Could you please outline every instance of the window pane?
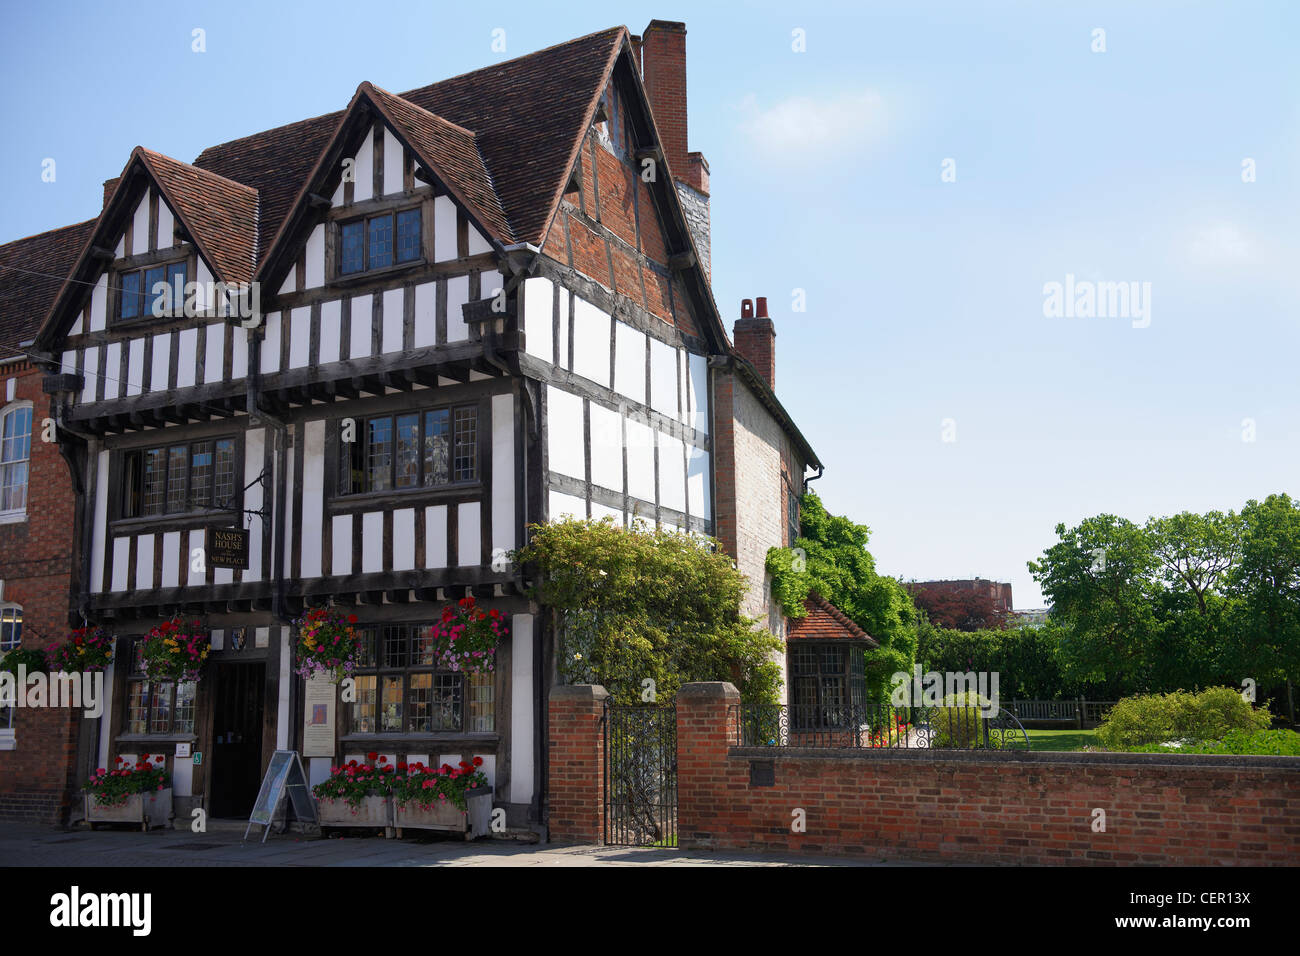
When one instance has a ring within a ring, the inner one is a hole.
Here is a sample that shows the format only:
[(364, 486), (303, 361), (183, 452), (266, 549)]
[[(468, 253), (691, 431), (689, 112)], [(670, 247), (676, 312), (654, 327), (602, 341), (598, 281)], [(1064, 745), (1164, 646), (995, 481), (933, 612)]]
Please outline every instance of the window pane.
[(186, 262), (170, 263), (166, 268), (166, 278), (170, 287), (171, 305), (174, 314), (179, 314), (183, 309), (185, 298)]
[(150, 732), (157, 734), (169, 733), (171, 728), (171, 700), (173, 689), (171, 682), (157, 684), (153, 698), (150, 725)]
[(431, 634), (431, 627), (424, 625), (415, 626), (412, 636), (412, 666), (432, 666), (434, 662), (433, 640)]
[(455, 444), (454, 481), (476, 480), (477, 476), (476, 434), (477, 430), (477, 409), (470, 407), (455, 409)]
[(235, 439), (224, 439), (216, 441), (215, 454), (215, 484), (214, 488), (215, 504), (225, 506), (233, 502), (236, 496), (235, 475)]
[(28, 406), (11, 411), (3, 418), (3, 433), (0, 437), (0, 462), (9, 463), (24, 461), (30, 457), (30, 448), (32, 428), (32, 409)]
[(420, 254), (421, 213), (419, 208), (398, 213), (396, 217), (397, 227), (396, 261), (401, 262), (409, 261), (419, 258)]
[(345, 275), (362, 271), (364, 267), (363, 262), (363, 225), (360, 221), (344, 225), (341, 230), (341, 257), (340, 273)]
[(140, 316), (141, 304), (140, 292), (141, 274), (137, 272), (124, 274), (120, 277), (121, 287), (121, 294), (119, 310), (120, 318), (126, 319)]
[(382, 668), (402, 668), (409, 665), (409, 633), (411, 629), (405, 625), (390, 625), (384, 627), (383, 654)]
[(397, 439), (396, 487), (415, 487), (419, 485), (420, 447), (420, 417), (418, 413), (400, 416), (396, 419)]
[(424, 451), (424, 485), (446, 484), (449, 479), (449, 449), (450, 411), (445, 408), (426, 413), (425, 418)]
[(391, 488), (393, 438), (392, 434), (393, 422), (391, 418), (370, 419), (367, 423), (367, 490), (372, 491), (386, 490)]
[(375, 720), (377, 693), (377, 678), (373, 676), (356, 676), (356, 700), (351, 706), (350, 727), (353, 733), (374, 733), (376, 728)]
[(469, 732), (494, 732), (494, 676), (491, 672), (472, 675), (469, 680)]
[(393, 248), (393, 225), (391, 216), (385, 215), (368, 220), (369, 263), (367, 268), (372, 269), (381, 268), (392, 264)]
[(181, 512), (186, 510), (186, 491), (189, 454), (187, 446), (182, 445), (170, 447), (168, 459), (167, 500), (167, 513)]
[(28, 462), (20, 462), (12, 464), (0, 466), (0, 511), (17, 511), (25, 509), (28, 480)]
[(163, 513), (165, 504), (166, 464), (164, 449), (150, 449), (145, 452), (144, 479), (144, 515), (157, 515)]
[(407, 732), (420, 733), (429, 733), (433, 731), (432, 711), (433, 674), (429, 673), (411, 674), (408, 701), (409, 723)]
[(127, 733), (135, 734), (143, 734), (148, 732), (149, 681), (132, 681), (129, 686)]
[(461, 674), (437, 673), (434, 677), (434, 694), (433, 727), (434, 731), (461, 731)]
[(184, 682), (177, 685), (176, 692), (173, 732), (177, 734), (188, 733), (194, 733), (194, 709), (196, 689), (196, 682)]
[(166, 282), (166, 267), (158, 266), (145, 270), (143, 291), (145, 300), (148, 304), (147, 314), (158, 316), (165, 315), (169, 297), (165, 289), (160, 295), (155, 292), (155, 287)]
[(376, 646), (378, 627), (366, 627), (358, 630), (359, 644), (357, 667), (362, 668), (373, 668), (376, 664)]
[(380, 732), (400, 732), (402, 728), (402, 681), (400, 677), (383, 677), (382, 682), (382, 708), (380, 720)]
[(18, 648), (21, 643), (22, 619), (22, 611), (20, 607), (11, 606), (0, 609), (0, 653), (4, 653)]
[(212, 503), (213, 475), (213, 443), (209, 441), (195, 442), (191, 447), (190, 495), (191, 508), (208, 508)]
[(141, 454), (138, 450), (125, 453), (123, 469), (123, 517), (134, 517), (140, 515), (142, 484), (142, 465)]

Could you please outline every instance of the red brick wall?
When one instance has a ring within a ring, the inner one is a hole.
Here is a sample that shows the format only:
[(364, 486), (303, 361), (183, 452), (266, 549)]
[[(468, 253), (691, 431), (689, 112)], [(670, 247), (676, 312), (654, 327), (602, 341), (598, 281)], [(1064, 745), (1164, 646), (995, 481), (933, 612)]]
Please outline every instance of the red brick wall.
[[(33, 402), (33, 426), (26, 521), (0, 524), (0, 577), (4, 582), (4, 600), (22, 605), (24, 621), (22, 643), (25, 648), (46, 648), (59, 643), (67, 632), (75, 499), (68, 468), (55, 443), (42, 441), (42, 421), (49, 416), (48, 396), (42, 392), (42, 373), (25, 363), (0, 367), (0, 390), (8, 378), (17, 378), (15, 399)], [(56, 823), (66, 814), (75, 762), (78, 713), (68, 709), (16, 709), (14, 723), (16, 750), (0, 751), (0, 818)], [(0, 408), (8, 405), (0, 391)]]
[(561, 843), (602, 843), (604, 839), (604, 740), (602, 720), (607, 692), (599, 685), (553, 686), (548, 702), (549, 749), (547, 798), (549, 840)]
[(733, 328), (733, 334), (736, 351), (753, 366), (766, 381), (770, 387), (775, 388), (775, 337), (774, 324), (770, 318), (741, 318), (736, 321)]
[[(1016, 754), (855, 750), (809, 751), (730, 747), (736, 690), (727, 684), (684, 685), (678, 697), (679, 842), (680, 846), (853, 854), (875, 859), (1022, 864), (1300, 864), (1300, 758), (1209, 758), (1184, 755), (1071, 754)], [(775, 786), (750, 785), (752, 760), (772, 762)], [(1106, 810), (1106, 832), (1093, 832), (1093, 808)], [(805, 811), (806, 833), (791, 831), (795, 809)]]

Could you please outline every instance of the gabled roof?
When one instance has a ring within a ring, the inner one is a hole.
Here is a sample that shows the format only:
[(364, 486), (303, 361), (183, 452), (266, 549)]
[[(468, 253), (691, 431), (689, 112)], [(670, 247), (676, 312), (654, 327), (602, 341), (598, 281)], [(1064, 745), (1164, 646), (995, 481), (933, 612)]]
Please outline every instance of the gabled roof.
[(864, 631), (842, 612), (815, 592), (811, 592), (805, 602), (806, 616), (802, 618), (790, 619), (787, 628), (787, 639), (806, 641), (850, 640), (867, 642), (871, 647), (878, 647), (878, 642)]
[(43, 319), (39, 336), (42, 346), (61, 330), (57, 326), (70, 321), (70, 303), (81, 301), (86, 285), (93, 283), (103, 271), (103, 263), (92, 255), (93, 246), (112, 247), (138, 201), (140, 175), (153, 182), (211, 269), (216, 280), (231, 283), (245, 283), (253, 280), (258, 219), (258, 195), (253, 188), (138, 146), (133, 151), (98, 219), (81, 245), (73, 267)]
[(97, 220), (87, 221), (0, 245), (0, 362), (12, 358), (22, 343), (34, 340), (45, 317), (93, 230)]

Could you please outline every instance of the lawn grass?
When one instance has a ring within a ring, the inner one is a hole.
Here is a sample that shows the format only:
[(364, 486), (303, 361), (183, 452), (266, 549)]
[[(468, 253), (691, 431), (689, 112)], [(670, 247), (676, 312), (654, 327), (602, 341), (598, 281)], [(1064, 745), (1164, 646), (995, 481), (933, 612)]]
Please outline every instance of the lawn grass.
[(1095, 730), (1080, 730), (1072, 727), (1071, 729), (1026, 729), (1030, 742), (1030, 750), (1035, 751), (1077, 751), (1089, 746), (1100, 747)]

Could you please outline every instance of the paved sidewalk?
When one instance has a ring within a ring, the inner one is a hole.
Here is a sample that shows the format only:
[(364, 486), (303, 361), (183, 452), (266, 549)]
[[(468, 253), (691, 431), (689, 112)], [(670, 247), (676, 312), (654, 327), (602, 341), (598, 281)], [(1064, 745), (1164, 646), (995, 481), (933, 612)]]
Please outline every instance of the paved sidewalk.
[(247, 844), (242, 843), (243, 829), (222, 821), (203, 834), (174, 830), (156, 830), (148, 833), (126, 830), (62, 830), (29, 824), (0, 822), (0, 866), (55, 866), (78, 867), (118, 866), (213, 867), (246, 866), (536, 866), (540, 867), (645, 866), (882, 866), (880, 862), (829, 857), (686, 851), (649, 848), (535, 845), (488, 839), (471, 842), (420, 837), (399, 840), (367, 837), (321, 839), (296, 833), (270, 834), (265, 844), (259, 844), (258, 826)]

